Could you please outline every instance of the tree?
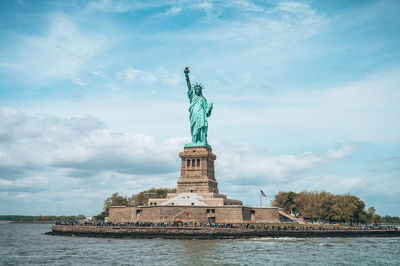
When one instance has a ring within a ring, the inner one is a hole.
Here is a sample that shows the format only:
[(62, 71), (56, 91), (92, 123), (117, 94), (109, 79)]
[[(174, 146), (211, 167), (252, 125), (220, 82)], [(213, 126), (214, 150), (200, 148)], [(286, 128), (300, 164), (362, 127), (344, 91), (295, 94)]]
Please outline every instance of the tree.
[(177, 189), (159, 188), (152, 188), (141, 192), (137, 194), (135, 194), (128, 198), (126, 196), (122, 196), (117, 192), (113, 193), (111, 197), (107, 198), (104, 203), (103, 211), (94, 218), (100, 220), (104, 220), (104, 218), (109, 216), (109, 210), (110, 206), (138, 206), (147, 205), (148, 199), (151, 198), (166, 198), (167, 193), (175, 193)]
[(344, 222), (349, 221), (351, 225), (353, 222), (357, 222), (357, 225), (360, 221), (360, 219), (365, 219), (364, 215), (365, 211), (364, 210), (365, 206), (364, 202), (357, 197), (349, 194), (343, 195), (334, 195), (333, 198), (328, 199), (329, 203), (322, 212), (330, 219), (328, 220), (334, 220)]
[(375, 213), (372, 217), (372, 223), (374, 224), (378, 224), (382, 222), (382, 219), (380, 215), (376, 214)]
[(315, 219), (320, 218), (320, 196), (318, 192), (314, 191), (303, 191), (298, 194), (297, 195), (295, 199), (296, 207), (297, 210), (300, 215), (312, 219), (313, 223)]
[(374, 223), (376, 219), (378, 221), (380, 216), (375, 214), (376, 210), (374, 206), (370, 206), (367, 211), (363, 211), (363, 212), (360, 217), (360, 221), (363, 223), (368, 224)]
[(320, 195), (320, 199), (319, 210), (320, 218), (324, 220), (328, 220), (331, 223), (335, 218), (337, 214), (336, 213), (334, 207), (334, 205), (336, 201), (336, 195), (333, 194), (328, 192), (321, 192)]
[(275, 195), (274, 199), (271, 201), (271, 205), (277, 207), (282, 208), (290, 213), (296, 213), (297, 215), (296, 202), (297, 193), (291, 191), (287, 192), (284, 192), (280, 191), (279, 193)]
[(362, 224), (369, 224), (371, 219), (371, 218), (368, 212), (364, 210), (363, 210), (361, 214), (360, 213), (359, 222)]
[(129, 206), (128, 200), (126, 197), (120, 196), (118, 192), (114, 192), (111, 197), (107, 198), (104, 202), (104, 204), (103, 211), (98, 215), (95, 218), (99, 220), (102, 220), (109, 215), (109, 210), (110, 206)]
[(369, 223), (373, 224), (377, 224), (382, 222), (382, 220), (383, 220), (381, 216), (375, 213), (376, 211), (375, 207), (374, 206), (370, 206), (372, 207), (369, 207), (367, 213), (368, 211), (369, 219)]
[(370, 206), (367, 211), (369, 213), (373, 215), (375, 214), (376, 210), (374, 206)]
[(134, 194), (130, 197), (128, 199), (130, 206), (140, 206), (147, 205), (149, 199), (152, 198), (166, 198), (168, 193), (175, 193), (177, 189), (173, 188), (152, 188), (147, 190), (146, 190), (139, 193), (138, 194)]
[(356, 208), (356, 206), (354, 205), (352, 196), (350, 194), (346, 194), (344, 195), (337, 195), (334, 206), (333, 206), (335, 214), (336, 214), (335, 219), (335, 220), (343, 222), (350, 221), (351, 221), (354, 212)]
[(356, 222), (357, 224), (358, 225), (363, 216), (365, 212), (364, 207), (365, 209), (365, 204), (362, 200), (357, 197), (353, 195), (352, 197), (351, 195), (352, 207), (352, 217), (350, 220), (351, 224), (352, 222)]
[(375, 217), (377, 221), (381, 217), (376, 217), (365, 211), (365, 203), (356, 196), (348, 194), (342, 195), (337, 195), (327, 192), (305, 191), (301, 191), (300, 193), (290, 192), (284, 192), (280, 191), (271, 203), (273, 206), (282, 208), (288, 211), (295, 210), (297, 214), (313, 220), (320, 219), (324, 220), (346, 222), (347, 220), (351, 224), (355, 222), (358, 224), (360, 222), (367, 223)]
[(399, 224), (400, 222), (400, 217), (395, 217), (397, 216), (392, 217), (392, 216), (387, 215), (383, 217), (382, 218), (382, 222), (385, 223), (395, 223)]

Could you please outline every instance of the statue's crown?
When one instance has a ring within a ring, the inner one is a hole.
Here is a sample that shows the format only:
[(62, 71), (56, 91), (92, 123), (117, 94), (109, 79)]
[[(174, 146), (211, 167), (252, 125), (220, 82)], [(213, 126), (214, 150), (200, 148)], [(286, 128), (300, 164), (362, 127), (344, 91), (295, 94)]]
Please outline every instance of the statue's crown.
[(197, 83), (197, 81), (194, 85), (194, 89), (195, 88), (205, 89), (203, 85), (201, 83)]

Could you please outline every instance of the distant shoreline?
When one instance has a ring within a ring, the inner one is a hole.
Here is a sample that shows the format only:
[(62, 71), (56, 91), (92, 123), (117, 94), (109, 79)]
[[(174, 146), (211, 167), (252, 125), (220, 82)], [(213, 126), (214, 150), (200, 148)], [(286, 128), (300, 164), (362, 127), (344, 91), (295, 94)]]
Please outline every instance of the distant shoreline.
[(54, 221), (20, 221), (4, 220), (0, 220), (0, 222), (18, 223), (38, 223), (49, 224), (53, 224), (56, 222)]
[(229, 239), (252, 238), (273, 237), (271, 238), (282, 237), (306, 238), (329, 237), (400, 237), (400, 231), (396, 230), (316, 230), (304, 231), (300, 230), (296, 231), (252, 229), (224, 228), (182, 227), (137, 227), (123, 228), (116, 226), (109, 227), (99, 226), (83, 226), (61, 225), (56, 225), (52, 227), (52, 231), (47, 233), (52, 235), (73, 236), (90, 237), (113, 238), (145, 238), (150, 239), (154, 238), (177, 239)]

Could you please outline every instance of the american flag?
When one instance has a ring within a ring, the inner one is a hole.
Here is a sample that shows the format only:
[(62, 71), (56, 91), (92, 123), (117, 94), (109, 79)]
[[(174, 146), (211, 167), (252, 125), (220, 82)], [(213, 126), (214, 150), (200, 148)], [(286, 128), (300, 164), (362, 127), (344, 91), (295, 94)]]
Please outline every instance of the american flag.
[(260, 192), (262, 196), (267, 197), (267, 196), (260, 188)]

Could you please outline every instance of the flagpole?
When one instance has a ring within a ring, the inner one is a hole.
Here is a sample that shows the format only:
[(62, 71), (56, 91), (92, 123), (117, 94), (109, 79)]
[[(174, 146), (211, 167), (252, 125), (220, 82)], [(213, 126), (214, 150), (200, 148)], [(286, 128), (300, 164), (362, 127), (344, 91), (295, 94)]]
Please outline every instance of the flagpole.
[(267, 196), (261, 189), (260, 187), (260, 206), (262, 206), (262, 196), (266, 197), (267, 199)]

